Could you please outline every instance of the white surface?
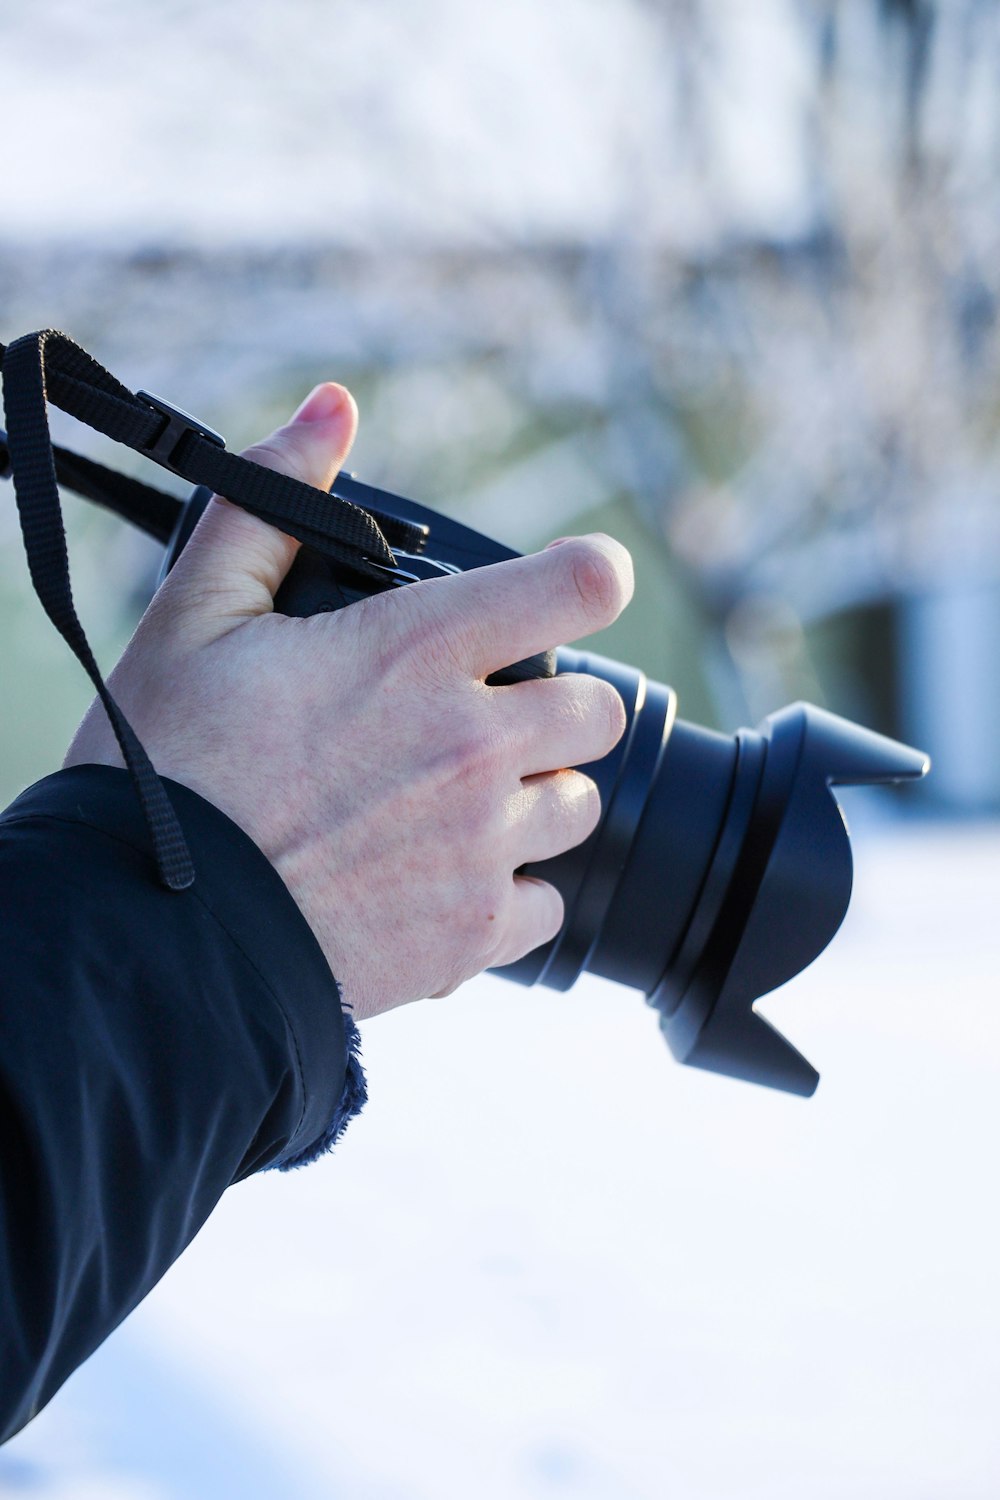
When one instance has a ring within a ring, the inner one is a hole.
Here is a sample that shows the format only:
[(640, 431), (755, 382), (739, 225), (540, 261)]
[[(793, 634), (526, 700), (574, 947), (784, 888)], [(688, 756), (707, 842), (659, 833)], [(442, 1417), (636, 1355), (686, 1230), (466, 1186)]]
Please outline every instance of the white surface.
[(790, 0), (718, 0), (707, 40), (719, 72), (708, 127), (719, 201), (705, 193), (705, 161), (687, 147), (692, 128), (677, 68), (676, 30), (656, 22), (648, 6), (617, 0), (510, 0), (498, 7), (457, 0), (383, 0), (367, 5), (319, 5), (310, 0), (170, 0), (40, 1), (19, 5), (0, 3), (5, 108), (13, 127), (3, 171), (3, 234), (150, 240), (328, 242), (393, 248), (442, 243), (651, 233), (690, 245), (742, 226), (780, 233), (802, 227), (808, 173), (796, 130), (813, 73), (807, 38)]
[(370, 1023), (364, 1039), (373, 1101), (331, 1160), (289, 1177), (269, 1174), (233, 1190), (189, 1252), (131, 1320), (0, 1459), (0, 1494), (26, 1489), (40, 1500), (224, 1499), (491, 1500), (569, 1496), (590, 1500), (992, 1500), (1000, 1490), (1000, 1307), (996, 1155), (1000, 1146), (1000, 934), (997, 917), (1000, 830), (916, 827), (857, 836), (858, 892), (846, 927), (831, 949), (768, 1009), (824, 1073), (817, 1097), (806, 1103), (674, 1066), (640, 1000), (609, 985), (585, 982), (566, 997), (483, 979), (457, 996)]

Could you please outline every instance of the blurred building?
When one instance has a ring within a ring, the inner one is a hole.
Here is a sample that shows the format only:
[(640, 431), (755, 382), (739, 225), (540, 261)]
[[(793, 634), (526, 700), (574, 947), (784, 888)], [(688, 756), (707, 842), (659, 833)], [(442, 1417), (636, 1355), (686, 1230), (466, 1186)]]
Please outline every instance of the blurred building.
[[(525, 547), (576, 526), (606, 525), (634, 546), (640, 594), (605, 646), (680, 687), (684, 714), (731, 726), (802, 695), (921, 743), (937, 761), (923, 798), (960, 811), (1000, 806), (988, 670), (998, 642), (1000, 364), (995, 324), (1000, 281), (997, 72), (1000, 26), (994, 7), (971, 0), (764, 0), (750, 8), (736, 0), (558, 0), (541, 13), (523, 0), (488, 16), (449, 0), (422, 6), (420, 25), (401, 0), (318, 20), (313, 6), (227, 3), (206, 9), (114, 5), (86, 14), (53, 1), (0, 17), (11, 110), (38, 122), (7, 169), (0, 264), (3, 335), (59, 322), (135, 383), (161, 389), (221, 426), (233, 443), (250, 439), (313, 379), (339, 373), (363, 399), (357, 469)], [(102, 570), (82, 561), (95, 609), (107, 609)], [(135, 598), (123, 589), (120, 607), (133, 610), (154, 567), (144, 553)], [(82, 108), (86, 91), (102, 95), (102, 111)]]

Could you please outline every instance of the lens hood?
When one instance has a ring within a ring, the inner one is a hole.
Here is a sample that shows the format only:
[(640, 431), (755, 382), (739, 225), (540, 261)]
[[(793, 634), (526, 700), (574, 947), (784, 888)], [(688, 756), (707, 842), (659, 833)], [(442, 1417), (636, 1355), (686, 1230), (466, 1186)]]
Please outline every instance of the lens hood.
[(754, 1002), (804, 969), (831, 941), (846, 914), (852, 890), (853, 860), (846, 823), (832, 787), (919, 779), (929, 767), (925, 755), (816, 707), (799, 702), (768, 717), (757, 731), (737, 734), (737, 770), (729, 812), (682, 945), (648, 1000), (660, 1013), (660, 1026), (677, 1060), (808, 1097), (815, 1091), (820, 1075), (798, 1051), (753, 1009)]
[(926, 755), (814, 706), (796, 703), (770, 716), (755, 730), (724, 736), (676, 718), (676, 694), (633, 669), (589, 653), (561, 651), (559, 669), (601, 676), (621, 692), (629, 716), (625, 734), (613, 754), (583, 769), (597, 781), (605, 810), (598, 828), (584, 846), (530, 870), (558, 886), (566, 906), (564, 926), (553, 942), (498, 972), (519, 982), (567, 990), (585, 969), (642, 990), (657, 1011), (668, 1046), (678, 1061), (801, 1095), (812, 1095), (820, 1078), (813, 1066), (753, 1009), (755, 1002), (804, 969), (828, 945), (844, 918), (852, 890), (853, 864), (846, 824), (832, 787), (918, 779), (929, 769)]

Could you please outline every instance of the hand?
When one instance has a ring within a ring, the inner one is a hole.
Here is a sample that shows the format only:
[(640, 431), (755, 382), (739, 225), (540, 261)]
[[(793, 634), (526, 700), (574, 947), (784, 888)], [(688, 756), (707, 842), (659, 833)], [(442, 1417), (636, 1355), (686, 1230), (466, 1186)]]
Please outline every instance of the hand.
[[(272, 601), (296, 554), (298, 543), (226, 501), (213, 501), (170, 575), (153, 600), (109, 683), (159, 773), (188, 785), (240, 824), (275, 866), (310, 924), (357, 1019), (415, 999), (448, 992), (485, 967), (510, 962), (556, 935), (563, 921), (562, 900), (551, 884), (513, 874), (520, 865), (553, 857), (587, 838), (601, 815), (596, 785), (572, 767), (609, 753), (625, 727), (624, 705), (609, 683), (580, 674), (491, 688), (483, 680), (498, 668), (610, 624), (632, 595), (631, 563), (626, 551), (607, 537), (569, 540), (533, 556), (380, 594), (339, 612), (303, 620), (275, 615)], [(342, 465), (356, 432), (357, 412), (347, 391), (333, 384), (318, 387), (288, 425), (248, 452), (248, 457), (326, 489)], [(66, 763), (123, 764), (103, 709), (95, 702), (73, 742)]]

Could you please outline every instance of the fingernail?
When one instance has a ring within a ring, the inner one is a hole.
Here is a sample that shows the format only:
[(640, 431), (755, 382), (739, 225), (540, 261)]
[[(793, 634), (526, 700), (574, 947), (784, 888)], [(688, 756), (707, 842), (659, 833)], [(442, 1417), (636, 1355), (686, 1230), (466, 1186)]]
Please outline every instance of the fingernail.
[(345, 404), (347, 394), (342, 387), (334, 383), (326, 382), (317, 386), (295, 411), (291, 421), (298, 423), (307, 423), (327, 421), (336, 416)]
[(546, 546), (544, 550), (549, 550), (562, 544), (571, 539), (570, 538), (564, 537), (560, 537), (549, 542)]

